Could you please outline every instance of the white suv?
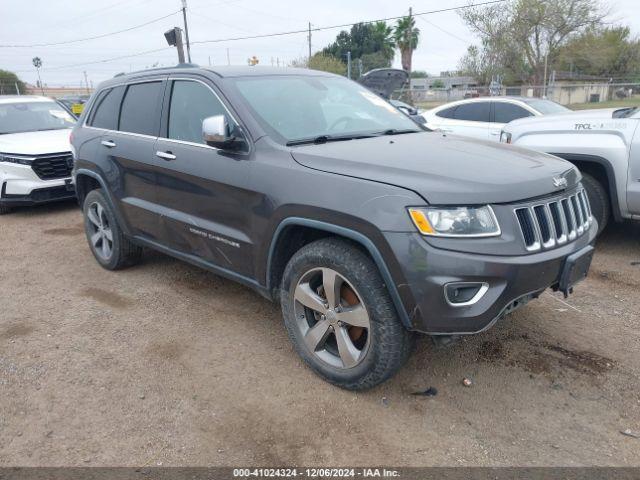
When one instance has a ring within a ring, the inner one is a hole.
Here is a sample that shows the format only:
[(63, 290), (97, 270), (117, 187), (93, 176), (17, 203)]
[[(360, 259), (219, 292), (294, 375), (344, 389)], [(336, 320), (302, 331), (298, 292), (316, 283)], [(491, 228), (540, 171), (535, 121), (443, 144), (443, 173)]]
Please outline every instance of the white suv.
[(71, 181), (72, 158), (69, 135), (76, 122), (64, 107), (50, 98), (35, 96), (1, 96), (0, 101), (0, 214), (9, 212), (12, 207), (30, 205), (59, 200), (74, 198), (75, 194)]
[(517, 96), (501, 97), (496, 96), (474, 98), (448, 103), (427, 111), (422, 114), (426, 121), (425, 126), (431, 129), (486, 140), (499, 141), (502, 128), (508, 123), (514, 120), (527, 117), (569, 112), (567, 108), (550, 100)]

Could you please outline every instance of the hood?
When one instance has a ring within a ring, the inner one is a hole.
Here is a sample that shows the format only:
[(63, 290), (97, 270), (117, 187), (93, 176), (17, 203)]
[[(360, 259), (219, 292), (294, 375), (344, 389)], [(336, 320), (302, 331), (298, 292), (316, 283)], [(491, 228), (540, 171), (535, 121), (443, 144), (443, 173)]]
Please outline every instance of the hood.
[(575, 185), (580, 177), (577, 170), (569, 163), (556, 157), (494, 142), (473, 140), (462, 137), (431, 132), (413, 133), (297, 147), (291, 149), (291, 153), (297, 162), (307, 167), (327, 172), (355, 177), (402, 187), (418, 193), (429, 203), (443, 205), (499, 203), (508, 203), (552, 193), (558, 190), (554, 186), (553, 177), (566, 176), (569, 187)]
[(608, 108), (606, 109), (597, 109), (581, 110), (541, 116), (526, 117), (509, 122), (508, 126), (529, 125), (537, 123), (552, 123), (557, 120), (559, 122), (587, 123), (595, 119), (608, 120), (612, 120), (614, 111), (621, 110), (618, 108)]
[(384, 98), (389, 99), (394, 91), (402, 87), (408, 81), (408, 73), (404, 70), (389, 68), (373, 69), (365, 74), (358, 80), (359, 83), (373, 91)]
[(71, 129), (62, 129), (58, 130), (51, 130), (27, 132), (0, 135), (0, 153), (7, 153), (23, 155), (35, 155), (67, 152), (71, 151), (69, 138)]

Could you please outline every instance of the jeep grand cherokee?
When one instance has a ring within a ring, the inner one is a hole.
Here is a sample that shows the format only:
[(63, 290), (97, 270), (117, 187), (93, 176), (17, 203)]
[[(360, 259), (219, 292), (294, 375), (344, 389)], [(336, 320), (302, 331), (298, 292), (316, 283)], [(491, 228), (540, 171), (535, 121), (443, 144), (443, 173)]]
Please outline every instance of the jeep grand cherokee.
[(426, 131), (371, 91), (340, 76), (310, 70), (254, 67), (202, 68), (189, 65), (117, 76), (98, 87), (73, 132), (75, 186), (83, 209), (89, 246), (99, 264), (112, 271), (132, 264), (140, 258), (143, 246), (155, 249), (237, 281), (281, 303), (285, 327), (299, 355), (318, 375), (348, 390), (369, 388), (391, 377), (407, 359), (415, 332), (433, 335), (471, 334), (487, 329), (499, 319), (549, 287), (568, 293), (588, 272), (596, 229), (578, 171), (570, 163), (541, 153)]

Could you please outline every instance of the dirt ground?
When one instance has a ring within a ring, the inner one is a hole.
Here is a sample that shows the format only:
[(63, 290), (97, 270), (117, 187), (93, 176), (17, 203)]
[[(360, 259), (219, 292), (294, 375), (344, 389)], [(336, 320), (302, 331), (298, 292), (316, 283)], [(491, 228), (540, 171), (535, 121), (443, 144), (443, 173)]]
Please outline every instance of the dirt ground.
[[(140, 266), (114, 273), (101, 269), (90, 254), (83, 232), (80, 213), (73, 203), (18, 211), (0, 220), (0, 466), (185, 465), (211, 466), (370, 465), (420, 466), (433, 465), (640, 465), (640, 439), (620, 432), (640, 430), (640, 225), (613, 225), (600, 240), (590, 276), (566, 302), (559, 294), (546, 293), (487, 332), (446, 348), (437, 348), (425, 337), (408, 365), (391, 381), (365, 394), (342, 391), (322, 381), (302, 364), (287, 339), (278, 308), (246, 288), (151, 251)], [(434, 397), (411, 395), (430, 387), (438, 389)], [(461, 385), (465, 376), (473, 380), (471, 388)]]

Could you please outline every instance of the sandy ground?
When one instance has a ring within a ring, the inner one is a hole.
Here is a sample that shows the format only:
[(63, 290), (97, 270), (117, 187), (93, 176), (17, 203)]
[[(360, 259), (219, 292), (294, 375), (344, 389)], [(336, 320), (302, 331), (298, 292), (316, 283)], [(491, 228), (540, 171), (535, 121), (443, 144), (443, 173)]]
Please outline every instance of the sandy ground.
[[(387, 384), (362, 394), (343, 391), (322, 381), (307, 369), (293, 352), (282, 325), (279, 308), (244, 287), (159, 254), (149, 252), (141, 265), (119, 273), (106, 272), (96, 264), (86, 244), (79, 210), (72, 203), (15, 212), (0, 219), (0, 466), (179, 465), (364, 465), (640, 465), (640, 439), (620, 433), (625, 430), (640, 431), (640, 225), (613, 225), (600, 241), (590, 276), (565, 303), (560, 295), (547, 293), (489, 331), (447, 348), (436, 348), (425, 337), (406, 368)], [(411, 395), (430, 387), (438, 389), (435, 397)], [(471, 387), (462, 386), (464, 376), (474, 380)]]

